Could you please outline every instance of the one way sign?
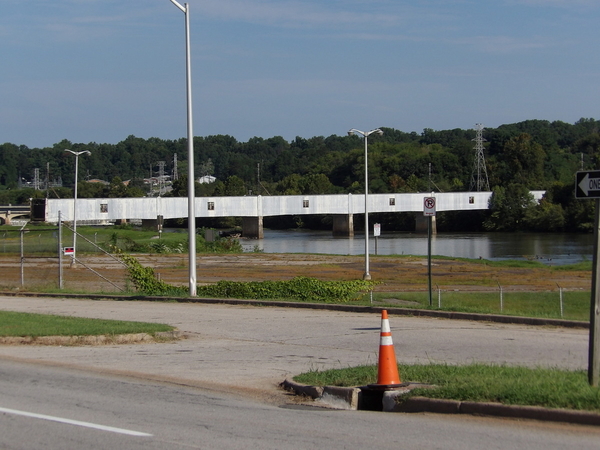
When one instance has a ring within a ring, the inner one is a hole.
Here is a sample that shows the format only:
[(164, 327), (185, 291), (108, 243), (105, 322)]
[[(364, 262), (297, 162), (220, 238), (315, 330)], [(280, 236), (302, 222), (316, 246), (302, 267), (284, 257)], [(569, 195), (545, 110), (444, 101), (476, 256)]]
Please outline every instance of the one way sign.
[(585, 198), (591, 199), (592, 198), (600, 198), (600, 171), (581, 171), (576, 173), (576, 178), (575, 197), (580, 199)]

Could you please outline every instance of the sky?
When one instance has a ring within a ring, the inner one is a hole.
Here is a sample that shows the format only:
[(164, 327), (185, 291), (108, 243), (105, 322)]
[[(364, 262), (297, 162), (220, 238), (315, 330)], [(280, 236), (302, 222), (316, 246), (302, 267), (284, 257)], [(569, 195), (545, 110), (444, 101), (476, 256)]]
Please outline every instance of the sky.
[[(583, 117), (600, 119), (600, 0), (189, 0), (194, 136), (230, 135), (243, 142), (251, 138), (280, 136), (289, 141), (297, 137), (343, 135), (351, 128), (367, 131), (381, 126), (420, 134), (425, 127), (437, 130), (474, 128), (477, 122), (492, 128), (529, 119), (556, 120), (572, 123)], [(66, 138), (73, 143), (116, 143), (131, 135), (144, 138), (178, 139), (186, 136), (185, 15), (169, 0), (0, 0), (0, 141), (32, 147), (50, 147)]]

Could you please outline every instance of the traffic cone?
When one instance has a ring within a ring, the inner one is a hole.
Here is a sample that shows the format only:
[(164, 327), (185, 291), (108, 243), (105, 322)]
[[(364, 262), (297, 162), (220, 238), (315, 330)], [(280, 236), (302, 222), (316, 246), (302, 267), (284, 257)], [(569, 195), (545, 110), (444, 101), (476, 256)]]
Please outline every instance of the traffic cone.
[(374, 385), (370, 385), (371, 387), (386, 388), (392, 388), (402, 386), (398, 370), (388, 317), (387, 310), (382, 310), (382, 316), (380, 340), (377, 383)]

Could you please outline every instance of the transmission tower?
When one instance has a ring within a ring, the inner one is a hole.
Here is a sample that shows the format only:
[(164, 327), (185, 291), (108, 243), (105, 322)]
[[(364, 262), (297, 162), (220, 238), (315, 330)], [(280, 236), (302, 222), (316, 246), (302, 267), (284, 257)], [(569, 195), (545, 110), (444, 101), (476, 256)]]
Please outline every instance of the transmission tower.
[(158, 181), (159, 191), (159, 196), (163, 193), (162, 189), (165, 183), (165, 176), (164, 171), (166, 162), (164, 161), (158, 161), (159, 171)]
[(40, 183), (39, 172), (39, 168), (34, 168), (34, 189), (36, 190), (40, 190)]
[(485, 161), (483, 142), (486, 140), (482, 137), (484, 128), (482, 124), (476, 124), (476, 138), (474, 140), (476, 144), (474, 148), (476, 153), (474, 163), (471, 181), (469, 190), (478, 192), (483, 191), (490, 191), (489, 183)]
[(175, 153), (173, 159), (173, 181), (178, 180), (178, 171), (177, 164), (178, 166), (177, 157), (177, 153)]

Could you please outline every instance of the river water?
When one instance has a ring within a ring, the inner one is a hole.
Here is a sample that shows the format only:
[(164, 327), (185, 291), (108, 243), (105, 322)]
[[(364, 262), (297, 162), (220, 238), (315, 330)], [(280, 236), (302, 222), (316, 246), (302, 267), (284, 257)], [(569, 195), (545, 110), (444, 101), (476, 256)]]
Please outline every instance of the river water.
[[(514, 259), (519, 260), (537, 260), (546, 264), (559, 265), (570, 264), (592, 259), (593, 247), (593, 234), (539, 233), (439, 233), (432, 236), (431, 247), (432, 255), (494, 260)], [(352, 238), (333, 237), (331, 231), (318, 231), (297, 229), (289, 230), (274, 230), (264, 229), (264, 239), (240, 241), (246, 252), (258, 249), (267, 253), (314, 253), (348, 255), (363, 255), (365, 251), (364, 235), (357, 235)], [(426, 256), (428, 252), (427, 234), (405, 233), (384, 233), (376, 239), (372, 235), (369, 244), (370, 254), (388, 255), (397, 254)]]

